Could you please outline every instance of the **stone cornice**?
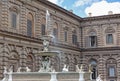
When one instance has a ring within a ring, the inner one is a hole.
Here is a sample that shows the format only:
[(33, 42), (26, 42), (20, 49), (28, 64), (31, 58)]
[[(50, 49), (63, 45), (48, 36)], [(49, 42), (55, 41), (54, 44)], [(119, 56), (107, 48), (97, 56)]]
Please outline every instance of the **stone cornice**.
[(83, 22), (86, 21), (96, 20), (107, 19), (116, 18), (120, 18), (120, 14), (114, 14), (110, 15), (106, 15), (100, 16), (89, 17), (83, 18)]
[(120, 22), (110, 22), (106, 23), (100, 23), (88, 24), (81, 25), (81, 27), (88, 27), (99, 26), (111, 24), (118, 24), (116, 25), (120, 24)]
[(81, 52), (82, 52), (95, 51), (109, 51), (116, 50), (120, 50), (120, 47), (98, 47), (96, 48), (81, 48)]
[[(37, 43), (42, 44), (42, 40), (34, 37), (29, 37), (25, 35), (15, 33), (3, 30), (0, 30), (0, 35), (7, 37), (9, 37), (15, 39), (27, 41), (33, 42)], [(81, 49), (76, 46), (73, 46), (59, 43), (56, 42), (55, 44), (51, 42), (50, 45), (51, 46), (58, 47), (59, 48), (63, 48), (71, 50), (78, 51), (79, 53), (80, 50)]]

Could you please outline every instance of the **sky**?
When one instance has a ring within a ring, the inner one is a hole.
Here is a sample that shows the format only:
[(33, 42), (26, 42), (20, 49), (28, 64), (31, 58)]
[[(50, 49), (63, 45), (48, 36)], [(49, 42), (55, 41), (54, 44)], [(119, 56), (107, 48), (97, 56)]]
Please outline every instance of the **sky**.
[(120, 0), (47, 0), (49, 1), (55, 4), (56, 4), (61, 7), (67, 10), (73, 10), (73, 13), (83, 18), (86, 17), (88, 17), (88, 13), (91, 13), (92, 16), (95, 16), (108, 15), (109, 10), (111, 12), (112, 10), (113, 14), (119, 14), (120, 12)]

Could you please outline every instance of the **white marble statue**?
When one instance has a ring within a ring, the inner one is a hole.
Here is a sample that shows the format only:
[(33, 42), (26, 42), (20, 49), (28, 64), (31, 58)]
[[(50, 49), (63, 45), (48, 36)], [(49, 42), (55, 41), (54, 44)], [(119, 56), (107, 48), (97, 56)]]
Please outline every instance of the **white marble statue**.
[(83, 64), (81, 64), (80, 68), (80, 72), (83, 72)]
[(6, 74), (7, 73), (7, 69), (4, 65), (4, 74)]
[(92, 72), (91, 69), (92, 71), (92, 67), (90, 63), (89, 68), (89, 72)]
[(17, 71), (17, 72), (21, 72), (21, 67), (19, 67)]
[(46, 60), (42, 62), (42, 66), (38, 72), (50, 72), (54, 69), (51, 67), (50, 68), (51, 61), (49, 60), (47, 59), (49, 58), (45, 58)]
[(80, 69), (78, 65), (76, 65), (76, 72), (80, 72)]
[(28, 67), (26, 67), (26, 72), (31, 72), (31, 69)]
[(101, 75), (99, 75), (96, 80), (97, 81), (104, 81), (101, 79)]
[(62, 70), (62, 72), (68, 72), (69, 70), (69, 65), (68, 67), (65, 63), (64, 66)]
[(13, 71), (13, 67), (12, 65), (9, 69), (9, 72), (12, 73)]
[(4, 74), (3, 72), (4, 76), (4, 78), (0, 81), (6, 81), (7, 77), (6, 72), (7, 74), (7, 69), (4, 65)]
[(4, 76), (4, 78), (0, 81), (6, 81), (7, 77), (6, 72), (7, 74), (7, 69), (4, 65), (4, 74), (3, 72)]
[(45, 40), (43, 42), (44, 50), (42, 50), (47, 52), (49, 47), (49, 42)]

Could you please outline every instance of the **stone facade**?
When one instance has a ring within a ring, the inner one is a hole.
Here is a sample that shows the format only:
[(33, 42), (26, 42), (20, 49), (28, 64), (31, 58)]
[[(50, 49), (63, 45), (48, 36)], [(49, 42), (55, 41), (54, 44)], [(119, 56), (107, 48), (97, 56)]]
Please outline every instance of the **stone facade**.
[[(56, 38), (51, 42), (50, 46), (51, 50), (56, 50), (60, 52), (60, 55), (52, 58), (50, 59), (53, 61), (52, 64), (56, 70), (57, 71), (61, 71), (64, 63), (68, 64), (70, 66), (69, 69), (71, 71), (75, 71), (75, 66), (73, 65), (80, 64), (78, 65), (83, 64), (84, 66), (84, 70), (87, 71), (90, 63), (93, 66), (92, 70), (94, 73), (93, 77), (94, 79), (100, 74), (101, 74), (104, 81), (119, 81), (120, 77), (120, 59), (120, 40), (119, 42), (120, 36), (120, 15), (118, 14), (103, 16), (82, 18), (75, 15), (73, 13), (66, 10), (54, 4), (53, 4), (46, 0), (0, 0), (0, 49), (0, 66), (0, 76), (2, 79), (3, 67), (5, 66), (9, 67), (12, 66), (14, 67), (14, 71), (17, 71), (18, 67), (22, 67), (22, 71), (25, 71), (25, 67), (27, 66), (33, 71), (38, 71), (41, 65), (41, 57), (37, 55), (33, 54), (36, 52), (43, 49), (41, 37), (42, 37), (42, 32), (41, 27), (44, 23), (45, 26), (45, 19), (46, 9), (50, 12), (52, 24), (51, 22), (51, 25), (58, 30), (55, 33)], [(112, 43), (107, 45), (106, 40), (106, 35), (112, 35)], [(32, 26), (31, 29), (28, 28), (28, 20), (32, 20), (31, 21)], [(94, 38), (93, 42), (89, 42), (93, 39), (90, 40), (91, 35)], [(13, 14), (17, 16), (12, 17)], [(14, 18), (15, 19), (17, 20), (13, 22)], [(67, 32), (66, 36), (65, 32)], [(27, 31), (29, 30), (32, 32)]]

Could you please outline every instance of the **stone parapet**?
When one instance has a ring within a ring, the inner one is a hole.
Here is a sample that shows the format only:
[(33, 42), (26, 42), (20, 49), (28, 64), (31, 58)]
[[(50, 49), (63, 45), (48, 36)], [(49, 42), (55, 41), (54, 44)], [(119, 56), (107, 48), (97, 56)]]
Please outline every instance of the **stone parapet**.
[(5, 81), (11, 81), (9, 80), (14, 81), (92, 81), (91, 78), (91, 72), (43, 72), (45, 73), (37, 72), (20, 72), (10, 73), (11, 72), (4, 74), (7, 76), (5, 77), (4, 78)]

